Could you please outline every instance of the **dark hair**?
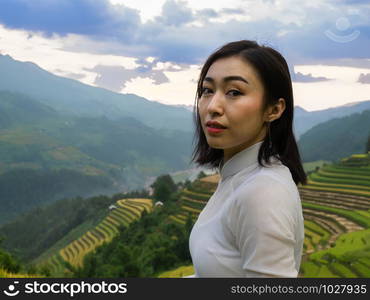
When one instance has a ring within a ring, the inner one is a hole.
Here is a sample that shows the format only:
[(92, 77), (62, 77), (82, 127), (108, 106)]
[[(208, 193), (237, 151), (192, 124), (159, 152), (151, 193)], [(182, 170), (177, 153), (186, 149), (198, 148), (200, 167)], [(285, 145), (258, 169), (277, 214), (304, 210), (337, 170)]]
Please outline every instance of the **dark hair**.
[[(228, 43), (219, 48), (209, 56), (203, 66), (198, 80), (193, 117), (195, 122), (195, 137), (197, 140), (192, 159), (199, 165), (208, 165), (213, 168), (219, 167), (223, 159), (223, 149), (217, 149), (209, 146), (202, 128), (198, 110), (198, 101), (202, 93), (202, 83), (210, 67), (217, 59), (237, 56), (243, 59), (254, 67), (264, 87), (263, 112), (270, 106), (276, 104), (279, 98), (284, 98), (285, 102), (285, 109), (280, 117), (269, 124), (271, 136), (267, 133), (258, 154), (258, 163), (263, 166), (262, 157), (265, 162), (270, 163), (269, 157), (273, 156), (279, 159), (283, 164), (289, 168), (295, 183), (307, 184), (307, 177), (303, 168), (297, 145), (292, 128), (294, 107), (293, 106), (293, 97), (292, 84), (288, 66), (283, 56), (277, 51), (268, 46), (258, 45), (256, 41), (243, 40)], [(272, 144), (272, 148), (269, 150), (269, 138), (271, 138)]]

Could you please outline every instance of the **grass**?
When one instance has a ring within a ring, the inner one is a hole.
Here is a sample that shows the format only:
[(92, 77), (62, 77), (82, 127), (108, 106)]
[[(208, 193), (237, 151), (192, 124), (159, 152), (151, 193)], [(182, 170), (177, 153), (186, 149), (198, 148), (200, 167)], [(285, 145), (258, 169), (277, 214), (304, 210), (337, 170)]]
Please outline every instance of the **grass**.
[(0, 278), (43, 278), (46, 276), (34, 274), (22, 274), (12, 273), (7, 271), (2, 268), (0, 268)]
[(162, 273), (158, 275), (158, 278), (179, 278), (190, 275), (194, 274), (195, 272), (193, 265), (188, 265), (190, 266), (182, 266)]

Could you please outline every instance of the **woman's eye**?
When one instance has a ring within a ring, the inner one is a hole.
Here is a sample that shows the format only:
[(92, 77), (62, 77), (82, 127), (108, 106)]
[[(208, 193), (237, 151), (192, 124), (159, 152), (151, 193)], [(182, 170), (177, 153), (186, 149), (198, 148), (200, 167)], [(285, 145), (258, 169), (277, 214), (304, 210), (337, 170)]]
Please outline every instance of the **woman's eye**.
[(236, 90), (230, 90), (229, 93), (232, 93), (232, 96), (237, 96), (242, 94), (242, 93)]
[(206, 94), (212, 91), (208, 88), (202, 88), (201, 93), (201, 95)]
[[(208, 88), (202, 88), (201, 93), (202, 97), (203, 95), (207, 95), (213, 92), (212, 89)], [(227, 93), (229, 94), (230, 93), (232, 97), (236, 97), (240, 95), (242, 95), (242, 93), (237, 90), (231, 90)]]

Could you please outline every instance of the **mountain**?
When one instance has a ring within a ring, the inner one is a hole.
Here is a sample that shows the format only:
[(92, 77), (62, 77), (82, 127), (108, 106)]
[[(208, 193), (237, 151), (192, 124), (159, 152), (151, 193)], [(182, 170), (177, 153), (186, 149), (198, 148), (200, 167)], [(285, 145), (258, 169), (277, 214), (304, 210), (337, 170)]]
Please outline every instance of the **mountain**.
[(307, 111), (299, 106), (295, 106), (294, 115), (294, 125), (295, 135), (298, 141), (300, 139), (301, 135), (320, 123), (322, 123), (332, 119), (352, 115), (350, 114), (359, 113), (370, 108), (370, 100), (365, 101), (357, 102), (352, 102), (341, 106), (330, 108), (322, 110), (312, 111)]
[(39, 102), (29, 97), (20, 94), (16, 96), (12, 93), (8, 92), (0, 91), (1, 98), (0, 105), (0, 129), (5, 129), (22, 124), (33, 123), (37, 122), (41, 119), (50, 118), (55, 118), (58, 114), (55, 110), (50, 107)]
[(370, 134), (370, 108), (369, 110), (365, 110), (360, 113), (354, 113), (348, 116), (334, 118), (328, 121), (316, 125), (302, 135), (299, 141), (299, 146), (303, 161), (307, 162), (319, 160), (337, 161), (352, 154), (365, 154), (367, 141)]
[(172, 105), (178, 107), (182, 107), (192, 112), (193, 112), (194, 106), (194, 105), (176, 104), (178, 105)]
[[(132, 117), (150, 127), (162, 130), (164, 134), (171, 135), (172, 130), (179, 130), (194, 133), (194, 127), (192, 117), (193, 105), (169, 105), (149, 100), (133, 94), (124, 94), (112, 92), (108, 90), (84, 84), (78, 81), (54, 75), (42, 69), (32, 62), (23, 62), (15, 60), (8, 55), (0, 55), (0, 90), (6, 90), (25, 94), (52, 108), (58, 112), (76, 116), (85, 116), (89, 117), (104, 116), (112, 120), (117, 120), (123, 117)], [(334, 118), (341, 117), (365, 110), (370, 108), (370, 99), (369, 101), (353, 102), (337, 107), (314, 111), (307, 111), (299, 106), (295, 106), (294, 115), (294, 129), (297, 140), (304, 133), (316, 125)]]
[(167, 131), (178, 130), (190, 132), (194, 132), (192, 118), (192, 114), (187, 108), (168, 105), (157, 102), (148, 100), (133, 94), (123, 94), (112, 92), (108, 90), (83, 84), (78, 81), (54, 75), (42, 69), (32, 62), (22, 62), (15, 60), (8, 55), (0, 55), (0, 90), (6, 90), (24, 94), (33, 98), (61, 113), (77, 116), (95, 117), (104, 116), (112, 120), (117, 120), (123, 117), (133, 117), (147, 126)]
[(31, 97), (13, 92), (0, 91), (0, 208), (0, 224), (9, 221), (18, 214), (45, 203), (49, 203), (65, 197), (81, 196), (85, 197), (102, 194), (108, 195), (119, 192), (142, 188), (149, 178), (165, 173), (188, 169), (191, 152), (191, 144), (192, 134), (185, 131), (174, 130), (166, 132), (147, 126), (134, 118), (125, 116), (112, 121), (105, 116), (79, 116), (63, 114)]
[(81, 196), (86, 197), (102, 194), (106, 195), (141, 188), (147, 184), (149, 178), (162, 174), (190, 168), (191, 142), (194, 131), (191, 112), (185, 108), (162, 104), (131, 94), (120, 94), (54, 75), (42, 69), (33, 63), (14, 60), (8, 55), (0, 55), (0, 154), (0, 224), (10, 220), (19, 214), (42, 204), (52, 202), (65, 197)]

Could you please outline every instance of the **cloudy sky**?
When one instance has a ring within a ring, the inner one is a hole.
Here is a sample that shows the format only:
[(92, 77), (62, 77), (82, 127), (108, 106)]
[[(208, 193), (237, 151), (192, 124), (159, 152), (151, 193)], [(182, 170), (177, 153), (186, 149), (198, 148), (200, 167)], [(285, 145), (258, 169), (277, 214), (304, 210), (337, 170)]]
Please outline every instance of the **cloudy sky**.
[(284, 0), (167, 0), (146, 1), (141, 0), (2, 0), (0, 12), (0, 54), (7, 54), (20, 61), (31, 61), (54, 74), (75, 79), (87, 84), (101, 87), (120, 93), (134, 93), (150, 100), (168, 104), (194, 104), (196, 83), (202, 63), (215, 49), (228, 42), (243, 39), (252, 39), (276, 49), (282, 53), (288, 61), (293, 80), (295, 104), (309, 111), (322, 109), (370, 99), (370, 2), (357, 0), (316, 0), (306, 1)]

